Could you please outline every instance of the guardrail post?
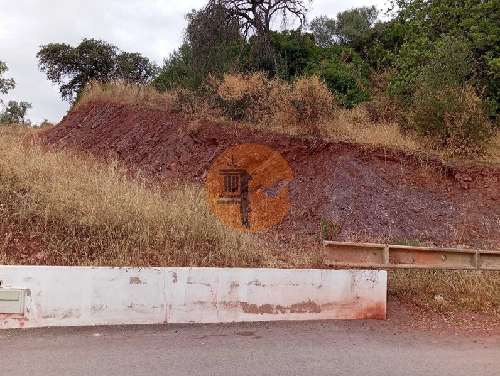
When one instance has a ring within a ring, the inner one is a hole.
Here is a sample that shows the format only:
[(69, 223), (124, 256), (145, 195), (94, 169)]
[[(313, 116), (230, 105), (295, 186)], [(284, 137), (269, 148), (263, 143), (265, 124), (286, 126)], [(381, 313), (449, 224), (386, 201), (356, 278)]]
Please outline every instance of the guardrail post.
[(383, 259), (384, 265), (389, 265), (390, 261), (390, 248), (388, 244), (385, 244), (384, 247), (383, 255)]

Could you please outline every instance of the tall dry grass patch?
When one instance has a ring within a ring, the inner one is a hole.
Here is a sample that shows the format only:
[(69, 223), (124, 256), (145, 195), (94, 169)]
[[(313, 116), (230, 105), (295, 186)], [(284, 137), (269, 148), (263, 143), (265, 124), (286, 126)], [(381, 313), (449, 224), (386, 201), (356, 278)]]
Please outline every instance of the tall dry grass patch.
[(394, 122), (380, 122), (376, 124), (371, 123), (369, 111), (363, 104), (352, 109), (338, 109), (333, 117), (323, 124), (323, 133), (326, 138), (335, 141), (342, 141), (364, 145), (393, 148), (403, 150), (409, 152), (424, 152), (421, 145), (416, 138), (409, 134), (402, 134), (398, 125)]
[(87, 85), (76, 103), (76, 107), (83, 105), (90, 102), (103, 102), (123, 104), (137, 104), (160, 109), (164, 109), (171, 106), (173, 100), (173, 96), (171, 92), (162, 93), (158, 92), (153, 86), (133, 84), (118, 80), (106, 83), (91, 82)]
[(389, 296), (398, 298), (399, 300), (412, 303), (427, 309), (444, 312), (451, 310), (465, 310), (490, 313), (500, 315), (500, 273), (483, 271), (454, 271), (432, 270), (397, 270), (389, 272)]
[(259, 123), (268, 120), (274, 111), (281, 105), (280, 96), (286, 96), (285, 89), (285, 83), (278, 80), (268, 80), (263, 73), (256, 73), (252, 74), (226, 74), (220, 82), (213, 82), (215, 94), (214, 102), (218, 105), (226, 116), (232, 120)]
[(36, 146), (22, 146), (22, 140), (25, 130), (18, 127), (1, 127), (0, 135), (0, 261), (4, 263), (34, 263), (68, 265), (131, 265), (226, 266), (265, 265), (273, 262), (264, 249), (257, 247), (257, 243), (250, 235), (233, 231), (220, 224), (207, 209), (204, 190), (194, 185), (150, 185), (140, 176), (131, 179), (117, 163), (103, 164), (88, 157), (84, 158), (65, 152), (44, 152)]

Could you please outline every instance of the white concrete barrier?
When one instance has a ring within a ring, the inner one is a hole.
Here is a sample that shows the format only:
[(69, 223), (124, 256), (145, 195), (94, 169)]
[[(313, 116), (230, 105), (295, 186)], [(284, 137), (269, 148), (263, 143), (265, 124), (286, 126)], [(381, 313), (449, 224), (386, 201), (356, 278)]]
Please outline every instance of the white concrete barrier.
[(108, 268), (74, 267), (0, 266), (1, 296), (13, 296), (5, 292), (11, 289), (21, 289), (25, 291), (23, 311), (18, 313), (0, 313), (0, 328), (134, 324), (175, 323), (212, 323), (250, 321), (337, 319), (384, 319), (386, 312), (387, 273), (383, 271), (331, 270), (244, 269), (238, 268)]

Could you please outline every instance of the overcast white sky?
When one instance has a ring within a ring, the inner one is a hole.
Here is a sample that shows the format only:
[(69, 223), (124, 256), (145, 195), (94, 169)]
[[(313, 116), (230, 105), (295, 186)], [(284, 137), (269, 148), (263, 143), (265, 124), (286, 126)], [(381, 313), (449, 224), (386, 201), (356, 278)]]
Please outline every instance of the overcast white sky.
[[(180, 45), (185, 24), (184, 15), (192, 9), (201, 8), (207, 0), (18, 0), (14, 1), (0, 0), (0, 60), (7, 63), (9, 70), (5, 76), (15, 78), (16, 88), (7, 95), (0, 98), (4, 100), (24, 100), (32, 103), (33, 109), (29, 111), (28, 116), (35, 124), (47, 119), (52, 122), (58, 122), (67, 111), (69, 104), (61, 100), (57, 86), (48, 81), (43, 73), (38, 70), (36, 56), (39, 46), (53, 42), (64, 42), (75, 46), (84, 38), (93, 38), (105, 40), (128, 52), (139, 52), (159, 64), (176, 48)], [(387, 8), (385, 0), (314, 0), (310, 7), (309, 20), (318, 15), (335, 16), (339, 11), (365, 5), (374, 5), (381, 9)]]

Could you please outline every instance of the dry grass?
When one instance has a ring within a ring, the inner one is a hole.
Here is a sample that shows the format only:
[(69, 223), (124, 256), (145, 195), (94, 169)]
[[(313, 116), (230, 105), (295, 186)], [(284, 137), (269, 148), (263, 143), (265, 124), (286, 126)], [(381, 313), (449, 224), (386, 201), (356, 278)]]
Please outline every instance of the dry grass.
[(153, 108), (163, 109), (171, 106), (172, 100), (172, 93), (159, 93), (155, 88), (151, 86), (132, 84), (121, 81), (113, 81), (115, 82), (105, 83), (92, 82), (87, 85), (81, 97), (76, 104), (75, 108), (91, 102), (106, 102), (124, 104), (133, 104), (146, 105)]
[(235, 121), (241, 121), (271, 128), (280, 128), (285, 123), (288, 127), (302, 129), (309, 132), (317, 130), (317, 125), (331, 116), (335, 101), (334, 97), (323, 82), (316, 76), (300, 78), (291, 83), (278, 79), (269, 79), (262, 73), (255, 73), (251, 74), (226, 74), (221, 81), (212, 80), (211, 85), (214, 92), (214, 102), (226, 116)]
[(422, 151), (422, 147), (417, 140), (409, 135), (403, 135), (395, 122), (381, 122), (377, 124), (371, 123), (368, 112), (365, 107), (361, 105), (352, 109), (342, 109), (337, 111), (334, 117), (323, 125), (325, 137), (334, 141), (343, 141), (365, 145), (387, 147), (413, 152)]
[(493, 139), (490, 145), (487, 147), (485, 155), (483, 159), (488, 161), (493, 164), (500, 164), (500, 132), (497, 131), (497, 133)]
[(0, 127), (0, 263), (44, 263), (66, 265), (186, 265), (235, 266), (272, 264), (272, 256), (258, 247), (256, 241), (249, 235), (229, 230), (218, 223), (207, 208), (204, 191), (199, 187), (182, 185), (152, 186), (139, 176), (132, 179), (115, 163), (104, 165), (94, 160), (63, 152), (44, 152), (36, 146), (23, 146), (21, 140), (27, 128), (15, 127)]
[(396, 297), (403, 302), (410, 302), (424, 308), (443, 312), (453, 310), (464, 310), (478, 312), (492, 313), (500, 315), (500, 272), (462, 271), (416, 270), (398, 270), (389, 273), (389, 296)]

